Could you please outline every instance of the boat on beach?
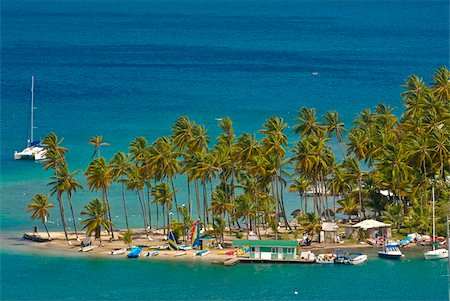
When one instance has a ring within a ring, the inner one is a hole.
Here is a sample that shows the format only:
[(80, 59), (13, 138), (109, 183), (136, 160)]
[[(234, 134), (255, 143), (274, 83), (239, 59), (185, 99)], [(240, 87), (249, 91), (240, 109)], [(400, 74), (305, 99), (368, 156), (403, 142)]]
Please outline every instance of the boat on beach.
[(97, 247), (98, 246), (96, 246), (92, 244), (91, 245), (83, 247), (82, 247), (78, 250), (81, 252), (89, 252), (93, 250), (93, 249)]
[(146, 254), (147, 257), (151, 257), (156, 256), (160, 253), (157, 251), (153, 251), (149, 252)]
[(25, 233), (23, 236), (24, 239), (31, 240), (37, 242), (47, 242), (52, 240), (49, 238), (44, 238), (39, 235), (32, 235)]
[(200, 250), (202, 251), (198, 251), (194, 253), (193, 252), (193, 257), (198, 256), (206, 256), (211, 252), (207, 250)]
[(110, 255), (120, 255), (125, 253), (127, 249), (125, 248), (117, 248), (119, 249), (114, 249), (110, 251)]
[(46, 152), (45, 145), (42, 144), (40, 140), (34, 140), (34, 108), (34, 76), (32, 76), (31, 95), (31, 112), (30, 121), (30, 137), (27, 142), (27, 147), (20, 152), (16, 151), (14, 153), (14, 159), (17, 160), (29, 159), (39, 161), (37, 160), (42, 160), (46, 158)]
[(142, 248), (140, 247), (135, 247), (133, 248), (132, 248), (131, 252), (126, 256), (129, 258), (138, 258), (141, 252), (142, 252)]

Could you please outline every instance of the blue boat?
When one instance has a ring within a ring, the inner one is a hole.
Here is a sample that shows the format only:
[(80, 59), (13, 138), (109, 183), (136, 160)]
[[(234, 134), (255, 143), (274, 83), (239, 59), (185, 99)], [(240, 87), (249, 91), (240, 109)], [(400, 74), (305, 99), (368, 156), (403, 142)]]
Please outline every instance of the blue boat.
[(399, 259), (403, 257), (404, 257), (404, 255), (400, 250), (398, 245), (386, 245), (383, 247), (383, 251), (379, 251), (378, 254), (378, 256), (382, 258), (395, 259)]
[(138, 258), (141, 252), (142, 252), (142, 248), (140, 247), (134, 247), (131, 251), (127, 256), (129, 258)]

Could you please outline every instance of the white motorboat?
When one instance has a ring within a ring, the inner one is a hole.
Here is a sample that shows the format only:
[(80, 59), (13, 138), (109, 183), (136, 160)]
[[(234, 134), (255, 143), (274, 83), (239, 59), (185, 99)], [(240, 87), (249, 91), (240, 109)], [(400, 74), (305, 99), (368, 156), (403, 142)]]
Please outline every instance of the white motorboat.
[(316, 263), (323, 264), (333, 264), (335, 259), (336, 255), (331, 253), (327, 253), (325, 254), (320, 254), (316, 256)]
[[(363, 263), (367, 261), (368, 260), (368, 256), (360, 253), (351, 253), (350, 255), (350, 259), (348, 260), (348, 264), (354, 265), (358, 265)], [(352, 255), (357, 255), (356, 257), (352, 257)]]
[(27, 147), (20, 152), (16, 151), (14, 153), (14, 159), (17, 160), (27, 159), (36, 160), (42, 160), (46, 158), (46, 151), (45, 146), (41, 144), (40, 140), (35, 141), (34, 138), (34, 99), (34, 76), (32, 76), (31, 95), (31, 113), (30, 120), (31, 118), (30, 127), (30, 138), (27, 142)]
[(432, 188), (432, 201), (433, 221), (433, 231), (432, 236), (433, 234), (432, 241), (432, 250), (425, 252), (424, 255), (425, 259), (428, 260), (443, 259), (448, 258), (448, 250), (446, 249), (436, 249), (436, 245), (438, 244), (436, 237), (435, 230), (435, 204), (434, 185)]
[(202, 251), (198, 251), (193, 254), (194, 258), (196, 256), (205, 256), (209, 254), (211, 252), (207, 250), (200, 250)]

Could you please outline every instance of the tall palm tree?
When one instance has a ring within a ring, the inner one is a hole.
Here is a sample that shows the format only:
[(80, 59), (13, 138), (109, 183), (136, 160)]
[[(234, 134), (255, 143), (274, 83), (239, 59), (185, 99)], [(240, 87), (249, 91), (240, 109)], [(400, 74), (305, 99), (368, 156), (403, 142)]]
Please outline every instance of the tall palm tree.
[(317, 133), (321, 126), (320, 125), (317, 121), (317, 118), (315, 109), (313, 108), (302, 107), (299, 112), (297, 117), (294, 119), (300, 123), (294, 126), (294, 133), (298, 134), (302, 137), (304, 137), (311, 134)]
[[(149, 237), (148, 228), (148, 223), (147, 219), (146, 208), (143, 193), (145, 182), (141, 170), (143, 168), (135, 164), (133, 164), (128, 172), (125, 182), (127, 189), (131, 190), (136, 191), (141, 207), (142, 217), (143, 215), (144, 229), (147, 237)], [(159, 218), (157, 215), (157, 228), (159, 225)]]
[(91, 191), (96, 191), (100, 190), (102, 197), (102, 202), (103, 206), (106, 210), (111, 227), (109, 230), (111, 233), (111, 239), (114, 240), (114, 232), (112, 227), (111, 210), (108, 198), (108, 190), (112, 184), (114, 175), (113, 170), (107, 163), (103, 157), (99, 157), (90, 162), (84, 174), (87, 179), (87, 185)]
[(79, 239), (76, 224), (76, 220), (74, 214), (72, 200), (72, 193), (74, 192), (76, 193), (78, 188), (82, 189), (82, 186), (75, 178), (76, 175), (81, 172), (81, 170), (77, 170), (71, 173), (68, 168), (67, 164), (59, 168), (55, 176), (61, 180), (62, 188), (66, 193), (69, 203), (73, 222), (75, 232), (77, 240), (79, 241)]
[(106, 142), (103, 142), (103, 136), (92, 136), (88, 142), (89, 144), (93, 145), (95, 149), (93, 154), (92, 157), (93, 159), (96, 154), (97, 154), (99, 159), (101, 156), (100, 151), (100, 147), (103, 146), (110, 146), (110, 144)]
[(101, 231), (102, 227), (107, 230), (112, 229), (113, 225), (111, 221), (105, 217), (109, 209), (104, 205), (97, 199), (93, 199), (89, 204), (85, 206), (85, 211), (81, 212), (81, 214), (89, 217), (81, 222), (86, 230), (86, 235), (89, 236), (94, 232), (94, 238), (100, 240), (100, 246), (102, 246), (101, 235)]
[(441, 66), (443, 67), (438, 68), (435, 73), (433, 77), (434, 81), (433, 89), (437, 99), (443, 103), (448, 102), (450, 99), (450, 72), (447, 68), (446, 66)]
[(330, 137), (334, 134), (335, 135), (341, 150), (342, 155), (342, 159), (345, 160), (346, 157), (342, 146), (343, 135), (346, 131), (344, 127), (344, 123), (340, 122), (340, 118), (339, 113), (338, 113), (334, 111), (328, 111), (324, 117), (323, 115), (323, 117), (325, 121), (323, 125), (326, 129), (329, 137)]
[[(164, 182), (152, 188), (151, 194), (154, 198), (153, 202), (158, 203), (160, 203), (163, 209), (163, 214), (166, 213), (167, 215), (167, 227), (171, 226), (170, 225), (170, 216), (172, 208), (172, 203), (173, 197), (176, 192), (177, 191), (171, 191), (169, 184), (170, 183)], [(166, 224), (164, 221), (164, 234), (166, 230), (165, 226)]]
[(30, 199), (34, 202), (27, 205), (27, 212), (32, 212), (31, 219), (36, 220), (36, 219), (40, 219), (43, 224), (48, 235), (48, 238), (51, 239), (50, 234), (46, 225), (47, 220), (50, 215), (50, 211), (47, 209), (54, 207), (54, 204), (48, 202), (48, 195), (44, 195), (44, 194), (39, 193)]
[(121, 186), (123, 205), (126, 224), (127, 230), (130, 230), (129, 226), (127, 210), (125, 194), (125, 180), (131, 168), (130, 155), (123, 152), (118, 152), (109, 163), (112, 169), (113, 173), (113, 180), (116, 182), (120, 182)]
[[(296, 192), (299, 194), (300, 200), (300, 206), (299, 208), (303, 210), (304, 213), (308, 213), (308, 209), (307, 202), (306, 194), (311, 188), (312, 184), (310, 180), (303, 176), (294, 179), (294, 181), (290, 186), (288, 190), (288, 191), (292, 192)], [(303, 205), (302, 203), (303, 200)]]

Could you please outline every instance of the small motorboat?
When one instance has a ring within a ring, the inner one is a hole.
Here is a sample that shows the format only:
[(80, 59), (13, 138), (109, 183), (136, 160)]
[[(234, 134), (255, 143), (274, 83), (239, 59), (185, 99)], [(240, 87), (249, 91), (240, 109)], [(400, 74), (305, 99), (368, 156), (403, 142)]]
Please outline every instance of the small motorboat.
[(179, 248), (177, 249), (184, 250), (190, 250), (193, 248), (189, 245), (182, 245), (177, 247)]
[(404, 257), (404, 255), (400, 250), (398, 246), (399, 245), (394, 245), (390, 244), (392, 245), (387, 245), (383, 246), (383, 250), (378, 252), (378, 256), (382, 258), (395, 259), (399, 259), (403, 257)]
[(132, 248), (131, 252), (126, 256), (129, 258), (138, 258), (141, 252), (142, 252), (142, 248), (140, 247), (135, 247), (133, 248)]
[(353, 252), (349, 254), (347, 263), (353, 265), (358, 265), (363, 263), (367, 261), (368, 260), (368, 256), (363, 254), (359, 252)]
[(148, 257), (151, 257), (156, 256), (160, 253), (157, 251), (151, 251), (153, 252), (149, 252), (145, 255)]
[(209, 254), (211, 252), (207, 250), (202, 250), (195, 252), (193, 255), (193, 257), (198, 256), (205, 256)]
[(119, 249), (114, 249), (110, 251), (110, 255), (120, 255), (125, 253), (127, 249), (125, 248), (117, 248)]
[(299, 256), (298, 261), (304, 263), (312, 263), (316, 262), (316, 258), (315, 254), (310, 251), (302, 251), (304, 252), (300, 252)]
[(320, 254), (316, 256), (316, 263), (323, 264), (333, 264), (334, 262), (335, 256), (336, 258), (335, 254), (329, 253), (325, 253), (327, 254)]

